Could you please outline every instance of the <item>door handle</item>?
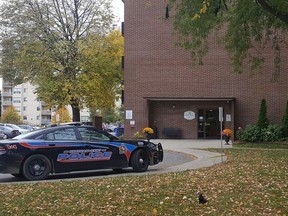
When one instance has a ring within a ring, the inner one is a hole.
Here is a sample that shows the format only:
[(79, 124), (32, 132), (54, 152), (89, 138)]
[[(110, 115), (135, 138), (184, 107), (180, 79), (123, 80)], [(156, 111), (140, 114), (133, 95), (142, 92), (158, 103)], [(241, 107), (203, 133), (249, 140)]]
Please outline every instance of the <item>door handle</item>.
[(56, 146), (56, 144), (49, 144), (49, 146)]

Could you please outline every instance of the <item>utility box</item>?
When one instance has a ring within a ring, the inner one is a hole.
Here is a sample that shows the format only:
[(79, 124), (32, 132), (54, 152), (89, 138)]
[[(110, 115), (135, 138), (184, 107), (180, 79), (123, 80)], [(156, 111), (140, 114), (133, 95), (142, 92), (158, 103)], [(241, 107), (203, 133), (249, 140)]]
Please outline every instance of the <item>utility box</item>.
[(99, 130), (102, 130), (102, 117), (101, 116), (97, 116), (93, 118), (93, 122), (92, 123), (95, 128)]

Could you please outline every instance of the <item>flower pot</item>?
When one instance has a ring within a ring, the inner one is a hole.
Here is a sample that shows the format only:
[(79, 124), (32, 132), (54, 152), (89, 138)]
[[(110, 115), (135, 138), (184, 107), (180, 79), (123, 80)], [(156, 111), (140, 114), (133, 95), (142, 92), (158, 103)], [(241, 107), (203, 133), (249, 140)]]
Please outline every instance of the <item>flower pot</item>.
[(149, 134), (147, 133), (145, 134), (146, 136), (147, 141), (150, 141), (151, 137), (152, 139), (153, 134)]
[(226, 143), (224, 144), (229, 145), (230, 137), (226, 135), (223, 136), (223, 137)]

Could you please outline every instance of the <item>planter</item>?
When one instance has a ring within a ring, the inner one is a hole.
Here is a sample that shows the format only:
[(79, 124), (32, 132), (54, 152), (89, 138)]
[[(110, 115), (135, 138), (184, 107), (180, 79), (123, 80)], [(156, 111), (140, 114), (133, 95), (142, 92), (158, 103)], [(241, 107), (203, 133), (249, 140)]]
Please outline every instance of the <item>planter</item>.
[(147, 133), (145, 134), (147, 141), (150, 141), (151, 138), (152, 140), (153, 134), (149, 134)]
[(226, 135), (223, 135), (223, 137), (226, 143), (224, 144), (229, 145), (230, 137)]

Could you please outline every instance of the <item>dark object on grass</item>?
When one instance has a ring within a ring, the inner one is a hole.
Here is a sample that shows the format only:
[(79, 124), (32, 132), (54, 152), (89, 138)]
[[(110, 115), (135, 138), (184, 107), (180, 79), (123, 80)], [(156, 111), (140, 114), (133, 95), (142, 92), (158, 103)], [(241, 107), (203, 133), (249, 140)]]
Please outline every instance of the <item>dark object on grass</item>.
[(204, 204), (208, 201), (207, 200), (202, 194), (203, 193), (199, 193), (199, 204)]

